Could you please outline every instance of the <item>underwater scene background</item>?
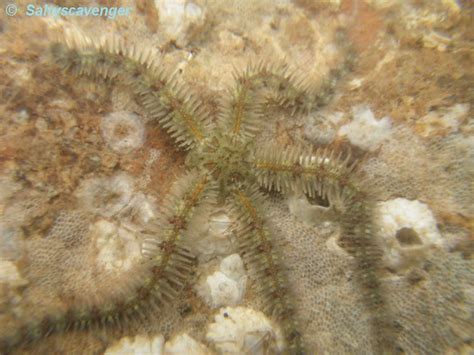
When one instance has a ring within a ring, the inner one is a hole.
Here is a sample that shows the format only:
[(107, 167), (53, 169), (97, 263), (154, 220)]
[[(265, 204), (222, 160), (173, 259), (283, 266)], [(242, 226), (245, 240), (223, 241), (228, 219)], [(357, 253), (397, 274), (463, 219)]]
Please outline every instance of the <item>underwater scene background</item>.
[(0, 0), (0, 331), (0, 354), (469, 354), (473, 353), (474, 315), (474, 119), (474, 45), (473, 6), (470, 1), (440, 0), (257, 0), (19, 1)]

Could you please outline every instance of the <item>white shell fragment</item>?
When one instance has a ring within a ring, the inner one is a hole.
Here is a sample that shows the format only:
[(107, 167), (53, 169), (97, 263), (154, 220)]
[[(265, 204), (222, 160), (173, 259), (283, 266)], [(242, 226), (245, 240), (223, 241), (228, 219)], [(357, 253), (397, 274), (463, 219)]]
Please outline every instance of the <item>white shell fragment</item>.
[(194, 355), (207, 355), (211, 352), (202, 344), (197, 341), (186, 334), (183, 334), (176, 336), (165, 344), (164, 355), (179, 355), (183, 354)]
[(374, 151), (380, 144), (390, 134), (391, 126), (391, 121), (389, 117), (384, 117), (380, 120), (376, 120), (372, 111), (367, 106), (357, 106), (353, 108), (353, 121), (341, 127), (338, 132), (339, 135), (347, 136), (351, 143), (365, 150)]
[(236, 305), (240, 304), (245, 294), (247, 279), (242, 259), (238, 254), (233, 254), (221, 260), (219, 270), (209, 276), (198, 285), (198, 292), (208, 305), (214, 308), (223, 306)]
[(220, 310), (215, 317), (215, 321), (209, 327), (206, 336), (207, 340), (213, 343), (216, 348), (220, 353), (229, 354), (276, 354), (282, 351), (284, 347), (284, 341), (280, 329), (271, 323), (269, 319), (261, 312), (249, 308), (241, 307), (228, 307)]
[(119, 342), (110, 347), (106, 350), (105, 355), (137, 355), (148, 354), (159, 355), (163, 354), (164, 337), (160, 335), (152, 338), (141, 336), (137, 336), (133, 338), (127, 337), (121, 338)]

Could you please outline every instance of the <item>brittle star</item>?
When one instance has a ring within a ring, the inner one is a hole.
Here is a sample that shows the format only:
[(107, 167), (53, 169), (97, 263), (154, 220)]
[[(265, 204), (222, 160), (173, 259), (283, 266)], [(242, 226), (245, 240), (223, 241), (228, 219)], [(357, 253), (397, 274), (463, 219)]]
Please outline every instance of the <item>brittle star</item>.
[(334, 86), (333, 77), (315, 93), (296, 81), (295, 75), (289, 72), (288, 67), (265, 64), (250, 65), (244, 73), (235, 75), (235, 84), (217, 117), (213, 117), (198, 98), (188, 92), (176, 77), (169, 75), (161, 66), (153, 50), (127, 46), (118, 37), (108, 37), (96, 42), (77, 32), (67, 32), (64, 42), (52, 44), (52, 53), (56, 63), (70, 74), (113, 83), (129, 90), (135, 100), (152, 120), (169, 133), (179, 147), (188, 152), (185, 174), (176, 183), (165, 204), (166, 211), (157, 225), (160, 229), (158, 235), (146, 241), (143, 247), (147, 259), (146, 275), (126, 299), (111, 300), (106, 307), (72, 310), (59, 317), (48, 317), (39, 322), (22, 327), (15, 338), (4, 339), (2, 346), (7, 350), (27, 342), (35, 341), (55, 332), (59, 333), (72, 329), (106, 328), (122, 324), (131, 319), (150, 318), (154, 313), (149, 310), (157, 309), (179, 297), (194, 269), (194, 253), (186, 237), (192, 229), (191, 220), (202, 209), (224, 203), (234, 221), (233, 230), (238, 249), (253, 280), (255, 290), (264, 304), (263, 312), (281, 325), (286, 342), (286, 352), (293, 354), (305, 353), (303, 339), (292, 302), (292, 291), (288, 289), (284, 265), (269, 231), (262, 207), (263, 190), (283, 192), (300, 191), (311, 197), (318, 195), (324, 197), (337, 209), (343, 228), (341, 244), (357, 261), (359, 281), (367, 303), (374, 309), (373, 328), (378, 337), (381, 350), (391, 346), (388, 336), (390, 326), (383, 295), (377, 276), (381, 255), (373, 237), (371, 220), (373, 200), (350, 154), (337, 153), (331, 149), (314, 149), (310, 147), (293, 147), (269, 146), (262, 149), (256, 145), (255, 139), (263, 130), (267, 114), (276, 107), (288, 109), (292, 115), (297, 111), (309, 111), (326, 102)]

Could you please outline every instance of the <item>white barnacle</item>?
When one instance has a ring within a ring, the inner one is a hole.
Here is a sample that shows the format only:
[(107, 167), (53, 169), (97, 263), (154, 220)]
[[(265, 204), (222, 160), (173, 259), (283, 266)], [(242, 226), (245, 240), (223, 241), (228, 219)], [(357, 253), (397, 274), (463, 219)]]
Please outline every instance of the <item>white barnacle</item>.
[(134, 184), (132, 179), (126, 174), (122, 173), (109, 178), (103, 177), (96, 177), (85, 180), (81, 183), (75, 194), (78, 199), (80, 204), (84, 209), (103, 216), (110, 217), (114, 216), (123, 210), (129, 203), (132, 197), (134, 189)]
[(142, 120), (134, 113), (123, 111), (112, 113), (103, 117), (101, 123), (101, 130), (104, 140), (111, 149), (118, 153), (125, 154), (137, 149), (143, 145), (145, 129)]

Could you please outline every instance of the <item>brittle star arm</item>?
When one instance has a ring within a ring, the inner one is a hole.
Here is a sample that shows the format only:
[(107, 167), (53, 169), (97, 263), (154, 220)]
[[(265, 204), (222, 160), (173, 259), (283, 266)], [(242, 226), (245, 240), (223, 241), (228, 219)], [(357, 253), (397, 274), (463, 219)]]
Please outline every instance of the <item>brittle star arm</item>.
[(393, 318), (390, 313), (380, 278), (382, 252), (375, 237), (373, 222), (373, 208), (376, 201), (369, 191), (368, 183), (357, 168), (357, 162), (350, 163), (350, 153), (343, 158), (342, 153), (336, 155), (334, 151), (326, 149), (314, 149), (295, 148), (283, 149), (276, 146), (257, 151), (252, 162), (253, 170), (261, 186), (267, 189), (283, 192), (300, 191), (312, 197), (316, 195), (326, 198), (339, 215), (342, 229), (340, 244), (348, 253), (354, 257), (356, 269), (355, 275), (365, 303), (371, 314), (373, 332), (380, 351), (393, 350), (392, 341), (395, 336)]
[(147, 240), (143, 245), (144, 257), (143, 264), (138, 268), (132, 284), (120, 287), (115, 294), (100, 305), (75, 307), (63, 314), (47, 316), (37, 322), (33, 320), (21, 327), (13, 334), (0, 338), (0, 350), (8, 352), (20, 346), (27, 345), (53, 334), (64, 333), (70, 331), (95, 331), (106, 332), (109, 328), (116, 329), (126, 329), (131, 323), (156, 317), (162, 307), (177, 299), (194, 271), (195, 263), (195, 257), (187, 246), (186, 235), (192, 228), (191, 223), (199, 223), (195, 216), (216, 198), (216, 190), (214, 184), (210, 181), (207, 174), (199, 174), (194, 171), (189, 173), (175, 183), (165, 203), (166, 209), (160, 221), (156, 223), (159, 230), (156, 236)]
[(258, 186), (253, 186), (249, 188), (237, 188), (230, 191), (228, 201), (228, 209), (236, 221), (233, 232), (235, 236), (239, 251), (242, 256), (248, 271), (255, 282), (255, 291), (262, 296), (263, 311), (281, 323), (287, 344), (287, 350), (292, 354), (304, 354), (301, 336), (297, 328), (293, 307), (291, 303), (285, 275), (282, 268), (270, 234), (262, 217), (260, 205), (263, 197), (258, 190)]
[(330, 74), (329, 78), (316, 87), (294, 70), (289, 69), (288, 65), (281, 63), (274, 63), (262, 61), (257, 64), (252, 64), (242, 73), (234, 72), (234, 86), (228, 91), (228, 100), (223, 102), (223, 106), (219, 115), (219, 120), (224, 132), (241, 139), (248, 140), (256, 136), (263, 128), (266, 116), (276, 107), (286, 109), (292, 116), (296, 113), (308, 112), (327, 103), (336, 83), (336, 79), (340, 76), (343, 67)]
[(52, 54), (54, 59), (63, 69), (76, 75), (112, 82), (120, 85), (129, 90), (138, 104), (145, 110), (146, 114), (168, 132), (181, 148), (188, 149), (204, 140), (207, 136), (210, 117), (201, 101), (184, 88), (176, 76), (168, 74), (158, 61), (156, 52), (148, 48), (140, 49), (135, 46), (128, 47), (121, 39), (112, 36), (106, 37), (99, 41), (94, 41), (77, 31), (66, 31), (65, 39), (52, 45)]
[(276, 105), (286, 107), (290, 106), (294, 110), (299, 107), (304, 107), (305, 100), (308, 96), (308, 92), (301, 81), (297, 81), (294, 74), (289, 73), (287, 66), (266, 64), (262, 62), (256, 65), (249, 65), (247, 69), (242, 73), (234, 72), (234, 86), (229, 91), (228, 95), (229, 99), (223, 103), (223, 107), (220, 114), (220, 121), (224, 131), (234, 137), (238, 137), (242, 139), (248, 140), (256, 136), (260, 132), (263, 127), (263, 118), (267, 110)]

